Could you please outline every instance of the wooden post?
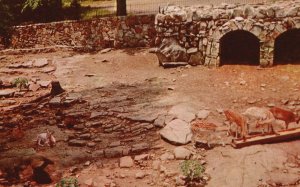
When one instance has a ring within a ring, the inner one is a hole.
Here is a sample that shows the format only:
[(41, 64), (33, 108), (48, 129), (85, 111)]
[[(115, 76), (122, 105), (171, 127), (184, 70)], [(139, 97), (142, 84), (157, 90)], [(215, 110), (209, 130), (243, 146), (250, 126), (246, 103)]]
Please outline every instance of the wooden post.
[(126, 0), (116, 0), (117, 2), (117, 16), (126, 16), (127, 15), (126, 4)]

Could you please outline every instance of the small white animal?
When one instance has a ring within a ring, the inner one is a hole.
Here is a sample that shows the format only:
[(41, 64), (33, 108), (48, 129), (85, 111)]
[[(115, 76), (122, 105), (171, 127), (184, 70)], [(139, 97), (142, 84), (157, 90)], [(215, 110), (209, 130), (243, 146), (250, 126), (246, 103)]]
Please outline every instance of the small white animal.
[(42, 146), (42, 147), (46, 145), (52, 147), (56, 144), (56, 140), (54, 136), (53, 135), (54, 132), (50, 132), (47, 128), (47, 132), (45, 133), (41, 133), (37, 136), (36, 140), (36, 144), (38, 147), (41, 146)]

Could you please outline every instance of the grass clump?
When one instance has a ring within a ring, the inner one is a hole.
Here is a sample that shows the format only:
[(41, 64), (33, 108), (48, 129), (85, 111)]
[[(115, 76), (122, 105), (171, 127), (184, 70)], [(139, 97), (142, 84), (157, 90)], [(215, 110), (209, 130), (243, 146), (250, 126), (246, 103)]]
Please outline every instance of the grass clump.
[(202, 177), (205, 170), (204, 166), (199, 163), (199, 161), (195, 160), (184, 160), (180, 165), (180, 167), (181, 171), (186, 178), (187, 183), (188, 182), (195, 181), (200, 181)]
[(75, 178), (64, 178), (60, 180), (55, 186), (56, 187), (79, 187), (79, 184), (77, 179)]
[(28, 80), (27, 78), (19, 77), (17, 78), (12, 81), (12, 85), (20, 89), (20, 90), (24, 89), (28, 89)]

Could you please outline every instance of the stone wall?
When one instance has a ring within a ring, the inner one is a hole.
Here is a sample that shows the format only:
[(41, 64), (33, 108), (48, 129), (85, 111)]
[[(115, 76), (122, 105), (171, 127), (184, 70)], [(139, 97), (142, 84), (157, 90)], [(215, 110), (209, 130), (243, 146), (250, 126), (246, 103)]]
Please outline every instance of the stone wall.
[(110, 47), (122, 48), (125, 47), (137, 47), (152, 46), (154, 43), (154, 36), (156, 35), (154, 27), (154, 23), (155, 15), (144, 15), (142, 16), (112, 17), (100, 18), (91, 20), (77, 21), (68, 21), (48, 23), (19, 26), (14, 27), (12, 35), (11, 46), (13, 48), (27, 48), (46, 47), (58, 45), (80, 47), (91, 49), (98, 49)]
[[(203, 64), (209, 66), (219, 66), (220, 60), (220, 39), (226, 34), (232, 31), (241, 30), (247, 31), (255, 35), (260, 41), (260, 65), (265, 66), (272, 65), (273, 61), (274, 43), (277, 36), (290, 29), (300, 28), (300, 0), (294, 1), (279, 2), (269, 5), (239, 5), (223, 4), (219, 6), (198, 6), (188, 7), (170, 6), (163, 9), (160, 14), (156, 14), (155, 24), (157, 32), (155, 43), (159, 50), (157, 50), (160, 63), (168, 60), (180, 62), (185, 61), (193, 65)], [(170, 42), (173, 46), (170, 50)]]

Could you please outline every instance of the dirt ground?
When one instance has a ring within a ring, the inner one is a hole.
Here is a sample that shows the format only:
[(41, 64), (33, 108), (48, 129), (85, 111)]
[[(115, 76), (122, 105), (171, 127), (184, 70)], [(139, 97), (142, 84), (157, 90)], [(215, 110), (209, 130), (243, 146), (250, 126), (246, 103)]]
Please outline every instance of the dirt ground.
[[(282, 65), (268, 68), (234, 65), (210, 69), (202, 66), (192, 67), (191, 66), (165, 69), (159, 66), (157, 57), (147, 49), (134, 49), (114, 50), (104, 53), (77, 53), (70, 51), (64, 51), (49, 53), (18, 55), (1, 55), (0, 72), (0, 79), (4, 82), (9, 82), (17, 77), (25, 77), (31, 80), (58, 80), (66, 92), (58, 96), (65, 99), (74, 98), (75, 102), (65, 106), (55, 106), (50, 104), (53, 98), (47, 98), (35, 105), (31, 105), (26, 108), (12, 108), (3, 104), (0, 111), (1, 115), (1, 159), (7, 155), (16, 153), (22, 155), (22, 151), (28, 152), (33, 151), (49, 158), (57, 163), (52, 171), (54, 180), (52, 186), (62, 177), (77, 176), (81, 184), (90, 185), (94, 182), (95, 186), (183, 186), (178, 178), (181, 174), (179, 168), (180, 161), (175, 159), (171, 156), (166, 159), (166, 154), (172, 155), (175, 147), (161, 139), (159, 135), (160, 128), (150, 126), (158, 115), (167, 114), (172, 107), (184, 105), (192, 109), (195, 114), (202, 109), (210, 111), (207, 121), (213, 123), (217, 126), (217, 132), (208, 132), (222, 141), (213, 149), (207, 150), (194, 148), (191, 143), (183, 146), (193, 152), (193, 157), (201, 160), (205, 164), (207, 179), (207, 186), (216, 187), (289, 186), (299, 186), (300, 178), (300, 140), (272, 144), (251, 146), (240, 149), (232, 148), (226, 134), (228, 127), (225, 123), (224, 109), (234, 109), (241, 112), (252, 106), (264, 107), (279, 106), (293, 110), (300, 116), (300, 65)], [(119, 158), (100, 158), (100, 151), (121, 140), (121, 146), (134, 147), (137, 143), (146, 142), (152, 147), (137, 154), (148, 154), (147, 159), (140, 162), (136, 160), (132, 167), (126, 168), (119, 168)], [(40, 151), (35, 150), (33, 141), (38, 133), (44, 132), (47, 128), (54, 131), (58, 144), (52, 148), (43, 147)], [(13, 127), (9, 126), (17, 115), (25, 116), (25, 121), (21, 125), (25, 134), (19, 139), (6, 142)], [(112, 128), (118, 125), (132, 128), (136, 125), (147, 123), (148, 129), (135, 134), (130, 131), (123, 133), (108, 133), (106, 126), (112, 123)], [(13, 68), (8, 66), (12, 64), (17, 64), (40, 58), (46, 58), (49, 63), (46, 67), (25, 67)], [(15, 106), (30, 101), (36, 94), (48, 90), (40, 88), (35, 92), (31, 91), (20, 96), (8, 99), (16, 101)], [(92, 146), (70, 146), (70, 137), (76, 136), (89, 138), (88, 134), (93, 137), (87, 141), (97, 143)], [(68, 115), (76, 118), (75, 123), (76, 128), (66, 128)], [(95, 123), (99, 121), (103, 124), (101, 128), (87, 126), (87, 123)], [(142, 172), (143, 177), (139, 178), (135, 175)], [(83, 123), (86, 128), (79, 128)], [(8, 98), (1, 98), (2, 102)], [(71, 170), (76, 166), (76, 171)], [(95, 119), (91, 117), (95, 113)]]

